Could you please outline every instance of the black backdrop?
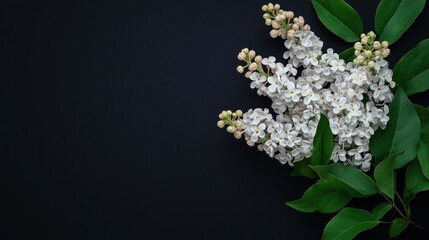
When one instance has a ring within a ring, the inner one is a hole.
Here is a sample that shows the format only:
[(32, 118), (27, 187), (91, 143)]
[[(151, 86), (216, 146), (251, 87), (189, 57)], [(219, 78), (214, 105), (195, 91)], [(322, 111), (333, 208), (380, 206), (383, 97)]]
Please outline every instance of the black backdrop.
[[(1, 232), (4, 239), (320, 239), (324, 226), (332, 215), (300, 213), (284, 205), (286, 201), (298, 198), (312, 182), (301, 178), (289, 177), (290, 168), (249, 147), (216, 127), (217, 115), (223, 109), (244, 109), (271, 106), (267, 99), (259, 97), (250, 87), (247, 79), (235, 72), (237, 52), (244, 47), (252, 48), (264, 56), (273, 55), (280, 59), (284, 50), (282, 40), (270, 38), (259, 8), (266, 2), (241, 0), (225, 3), (218, 1), (87, 1), (1, 1), (1, 14), (0, 150), (1, 172)], [(309, 0), (287, 0), (280, 3), (283, 7), (303, 16), (325, 43), (339, 52), (351, 46), (333, 35), (318, 20)], [(420, 41), (428, 37), (429, 6), (401, 39), (393, 46), (390, 60), (392, 65)], [(362, 15), (366, 32), (372, 29), (377, 0), (349, 0), (350, 4)], [(413, 220), (428, 228), (428, 193), (421, 193), (413, 204)], [(359, 239), (388, 239), (388, 226), (384, 226), (360, 235)], [(416, 236), (429, 233), (412, 226), (398, 239), (423, 239)], [(353, 206), (372, 208), (376, 199), (360, 199), (352, 201)], [(413, 102), (428, 105), (428, 92), (410, 97)]]

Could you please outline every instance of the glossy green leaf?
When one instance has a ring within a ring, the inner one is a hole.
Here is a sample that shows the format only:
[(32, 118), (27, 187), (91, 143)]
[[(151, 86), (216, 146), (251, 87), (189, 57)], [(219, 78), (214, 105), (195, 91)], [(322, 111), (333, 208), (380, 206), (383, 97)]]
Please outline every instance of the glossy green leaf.
[(355, 51), (354, 47), (352, 47), (350, 48), (345, 50), (339, 54), (340, 59), (343, 59), (346, 63), (348, 62), (352, 62), (356, 56), (355, 55)]
[(379, 222), (379, 221), (374, 215), (367, 211), (360, 209), (352, 208), (348, 207), (339, 211), (327, 224), (325, 228), (323, 233), (322, 240), (351, 240), (360, 233), (364, 231), (375, 227)]
[(305, 159), (296, 163), (294, 163), (293, 169), (291, 173), (291, 176), (302, 176), (313, 179), (317, 177), (317, 175), (313, 169), (309, 166), (310, 164), (310, 159), (308, 158), (309, 159)]
[(409, 165), (406, 172), (406, 187), (408, 192), (412, 194), (416, 194), (420, 192), (429, 190), (429, 180), (425, 178), (421, 169), (420, 164), (418, 160), (413, 160)]
[(375, 132), (370, 141), (370, 150), (377, 161), (378, 160), (385, 159), (393, 155), (403, 153), (396, 158), (395, 163), (395, 168), (397, 169), (403, 166), (415, 158), (419, 142), (420, 142), (420, 120), (413, 105), (407, 97), (402, 89), (399, 88), (392, 102), (389, 107), (389, 111), (388, 115), (390, 119), (385, 129), (384, 130), (380, 129)]
[(286, 204), (291, 207), (299, 211), (306, 212), (314, 212), (318, 211), (324, 213), (330, 213), (335, 212), (344, 207), (352, 198), (347, 192), (336, 188), (330, 183), (324, 180), (323, 180), (311, 186), (304, 194), (303, 197), (297, 200), (288, 202)]
[(373, 209), (371, 213), (373, 214), (375, 218), (379, 220), (380, 219), (390, 210), (391, 210), (393, 206), (389, 203), (380, 203)]
[(381, 1), (376, 11), (375, 22), (375, 27), (376, 31), (379, 36), (380, 40), (384, 41), (385, 40), (392, 44), (397, 41), (400, 37), (411, 25), (422, 11), (424, 8), (426, 0), (381, 0)]
[(394, 167), (394, 163), (396, 156), (390, 156), (377, 165), (374, 171), (374, 175), (375, 181), (381, 192), (383, 193), (391, 199), (394, 199), (395, 191)]
[(355, 42), (360, 40), (360, 35), (363, 31), (363, 25), (362, 20), (358, 13), (348, 4), (343, 0), (311, 0), (311, 1), (318, 16), (322, 23), (332, 32), (344, 40), (348, 42)]
[(331, 131), (328, 118), (323, 114), (321, 113), (315, 136), (313, 140), (313, 146), (312, 155), (310, 159), (311, 165), (324, 165), (329, 164), (332, 153), (334, 147), (333, 140), (333, 135)]
[(415, 105), (416, 111), (419, 117), (421, 124), (421, 139), (417, 152), (418, 159), (419, 159), (422, 171), (425, 177), (429, 179), (429, 109), (427, 109), (421, 106), (417, 105)]
[(375, 194), (379, 191), (377, 186), (375, 182), (366, 174), (354, 167), (346, 166), (342, 164), (338, 163), (333, 163), (335, 164), (320, 166), (311, 166), (323, 180), (324, 178), (334, 186), (338, 188), (346, 191), (354, 197), (361, 197), (370, 196)]
[(400, 87), (404, 90), (407, 95), (423, 92), (429, 89), (429, 61), (426, 60), (429, 59), (429, 39), (427, 39), (422, 41), (413, 49), (401, 58), (401, 59), (395, 66), (393, 70), (393, 77), (396, 84), (396, 88)]
[(402, 218), (397, 218), (395, 219), (394, 219), (390, 227), (389, 232), (389, 236), (392, 238), (397, 236), (404, 231), (407, 227), (409, 223), (409, 221), (407, 221)]

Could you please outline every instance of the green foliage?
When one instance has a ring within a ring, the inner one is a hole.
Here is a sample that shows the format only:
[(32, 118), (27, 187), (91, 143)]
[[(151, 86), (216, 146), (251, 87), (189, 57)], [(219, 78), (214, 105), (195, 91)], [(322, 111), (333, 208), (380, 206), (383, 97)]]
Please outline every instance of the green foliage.
[(417, 152), (418, 159), (419, 159), (422, 171), (425, 177), (429, 179), (429, 109), (427, 109), (421, 106), (417, 105), (415, 105), (416, 111), (419, 117), (421, 124), (421, 139)]
[(373, 209), (371, 213), (374, 215), (376, 219), (380, 220), (387, 212), (391, 210), (393, 206), (389, 203), (380, 203)]
[(406, 172), (406, 187), (408, 192), (412, 194), (416, 194), (419, 192), (425, 191), (429, 190), (429, 180), (424, 177), (419, 161), (415, 160), (409, 164), (409, 165)]
[(313, 147), (311, 159), (311, 165), (325, 165), (329, 163), (334, 146), (333, 141), (333, 135), (330, 128), (328, 118), (324, 115), (320, 113), (320, 119), (317, 128), (315, 136), (313, 142)]
[(365, 210), (348, 207), (339, 211), (327, 224), (325, 228), (323, 233), (322, 240), (348, 240), (352, 239), (360, 233), (364, 231), (373, 228), (380, 222), (374, 215), (369, 212)]
[(395, 161), (395, 168), (397, 169), (405, 165), (410, 161), (415, 158), (419, 142), (420, 142), (420, 120), (413, 105), (407, 97), (402, 89), (399, 88), (392, 102), (389, 107), (389, 113), (388, 115), (390, 119), (385, 129), (376, 131), (370, 141), (370, 149), (377, 161), (381, 160), (393, 155), (403, 153), (397, 157)]
[(374, 175), (375, 181), (381, 192), (383, 193), (391, 199), (394, 199), (395, 191), (394, 160), (395, 162), (396, 154), (395, 156), (391, 156), (384, 160), (379, 164), (376, 167), (374, 171)]
[(413, 49), (404, 56), (401, 59), (396, 65), (393, 70), (393, 77), (398, 87), (402, 87), (406, 94), (409, 95), (425, 91), (429, 89), (429, 61), (426, 60), (429, 59), (429, 39), (427, 39), (422, 41)]
[(360, 35), (363, 31), (363, 25), (362, 20), (358, 13), (348, 4), (343, 0), (311, 0), (311, 1), (318, 16), (322, 23), (332, 32), (341, 38), (345, 41), (350, 42), (354, 42), (360, 39)]
[(336, 188), (328, 181), (323, 180), (311, 186), (304, 194), (303, 197), (297, 200), (286, 203), (289, 206), (297, 210), (304, 212), (313, 212), (318, 211), (324, 213), (330, 213), (335, 212), (344, 207), (352, 198), (347, 192)]
[(312, 167), (322, 179), (324, 179), (329, 182), (334, 186), (339, 189), (345, 190), (354, 197), (360, 197), (371, 196), (378, 193), (378, 188), (375, 182), (367, 175), (360, 170), (354, 167), (345, 166), (339, 163), (334, 163), (334, 164), (322, 166), (314, 166)]
[(304, 176), (310, 178), (314, 178), (318, 176), (310, 166), (319, 165), (325, 165), (329, 163), (334, 146), (333, 141), (333, 135), (330, 128), (328, 119), (325, 115), (321, 114), (319, 122), (317, 127), (315, 136), (313, 141), (313, 145), (312, 156), (309, 158), (299, 162), (294, 165), (294, 169), (291, 175), (294, 176)]
[(356, 56), (355, 55), (355, 51), (354, 47), (350, 47), (352, 48), (349, 48), (345, 50), (339, 54), (340, 59), (343, 59), (346, 63), (348, 62), (352, 62)]
[(407, 221), (402, 218), (398, 218), (394, 219), (390, 227), (389, 232), (389, 236), (392, 238), (397, 236), (406, 229), (409, 223), (409, 221)]
[(418, 16), (423, 10), (426, 2), (426, 0), (381, 0), (381, 1), (376, 11), (375, 22), (375, 28), (377, 33), (380, 37), (380, 40), (385, 40), (392, 44), (397, 41), (400, 37), (411, 25)]

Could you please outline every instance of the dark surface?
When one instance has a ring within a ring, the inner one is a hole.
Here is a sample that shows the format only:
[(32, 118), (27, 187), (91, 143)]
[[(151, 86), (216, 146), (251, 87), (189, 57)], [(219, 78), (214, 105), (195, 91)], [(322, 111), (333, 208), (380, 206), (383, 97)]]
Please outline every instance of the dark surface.
[[(4, 239), (296, 239), (319, 239), (331, 215), (300, 213), (284, 205), (286, 201), (298, 198), (312, 182), (301, 178), (289, 177), (290, 168), (249, 147), (216, 127), (217, 115), (222, 109), (244, 109), (269, 106), (269, 101), (250, 90), (247, 79), (235, 72), (237, 52), (244, 47), (252, 48), (264, 56), (273, 55), (280, 58), (284, 50), (282, 40), (270, 38), (260, 10), (263, 1), (235, 1), (227, 4), (215, 1), (87, 1), (33, 1), (1, 1), (1, 68), (0, 107), (2, 111), (0, 121), (1, 197), (1, 233)], [(283, 7), (303, 16), (325, 43), (339, 52), (351, 46), (333, 35), (318, 20), (309, 1), (288, 0), (280, 3)], [(423, 39), (428, 38), (429, 7), (392, 48), (391, 65)], [(363, 17), (366, 32), (371, 30), (377, 1), (372, 0), (348, 1)], [(414, 221), (427, 227), (429, 193), (421, 193), (413, 203)], [(388, 225), (361, 234), (358, 239), (388, 239)], [(426, 239), (417, 237), (429, 233), (411, 226), (399, 239)], [(352, 202), (353, 206), (372, 208), (378, 199), (358, 199)], [(410, 97), (413, 102), (429, 106), (428, 92)]]

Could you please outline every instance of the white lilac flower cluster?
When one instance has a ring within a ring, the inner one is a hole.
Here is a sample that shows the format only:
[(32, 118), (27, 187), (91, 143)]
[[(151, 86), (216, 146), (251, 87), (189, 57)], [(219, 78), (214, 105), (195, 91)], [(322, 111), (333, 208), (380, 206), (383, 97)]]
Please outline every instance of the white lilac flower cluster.
[(251, 80), (250, 87), (257, 90), (258, 95), (268, 96), (272, 101), (272, 109), (276, 114), (275, 118), (267, 109), (250, 109), (247, 113), (224, 111), (219, 116), (218, 127), (228, 126), (228, 131), (238, 139), (243, 136), (249, 146), (256, 146), (283, 164), (288, 163), (291, 167), (295, 163), (311, 156), (313, 142), (321, 112), (328, 117), (335, 145), (331, 158), (334, 162), (341, 162), (346, 165), (354, 166), (366, 171), (370, 170), (372, 156), (369, 152), (369, 142), (371, 137), (378, 128), (384, 129), (389, 119), (387, 104), (391, 102), (393, 97), (391, 90), (395, 85), (392, 79), (392, 71), (388, 67), (388, 62), (383, 59), (390, 54), (387, 42), (381, 43), (375, 40), (376, 35), (372, 32), (361, 35), (362, 41), (355, 44), (355, 61), (346, 63), (332, 49), (322, 52), (323, 42), (305, 25), (302, 16), (291, 20), (292, 12), (282, 11), (278, 5), (269, 4), (263, 7), (265, 20), (272, 19), (270, 23), (279, 22), (274, 29), (286, 37), (285, 46), (288, 50), (282, 55), (288, 63), (277, 62), (275, 57), (262, 58), (252, 50), (244, 49), (238, 54), (238, 59), (244, 61), (246, 65), (236, 68), (242, 74), (247, 67), (245, 76)]

